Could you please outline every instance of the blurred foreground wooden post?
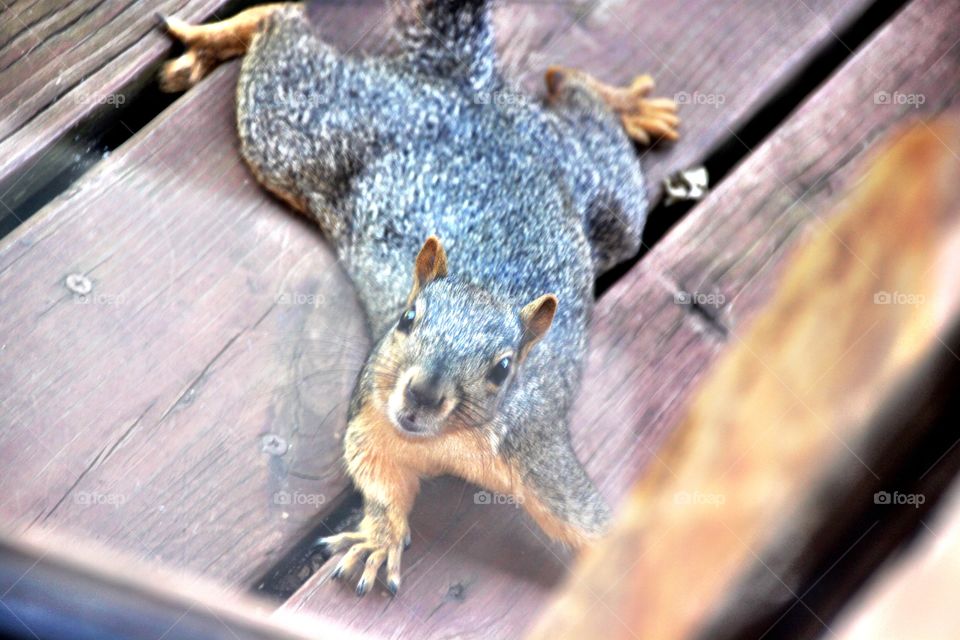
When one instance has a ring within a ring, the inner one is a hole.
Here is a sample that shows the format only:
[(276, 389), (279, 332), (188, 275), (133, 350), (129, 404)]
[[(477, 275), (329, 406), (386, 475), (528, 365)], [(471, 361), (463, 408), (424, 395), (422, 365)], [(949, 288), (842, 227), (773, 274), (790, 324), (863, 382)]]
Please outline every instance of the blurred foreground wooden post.
[(719, 362), (693, 400), (684, 424), (631, 492), (610, 538), (582, 560), (563, 592), (534, 629), (531, 638), (617, 638), (758, 637), (794, 610), (814, 617), (821, 632), (830, 624), (802, 599), (832, 568), (858, 545), (883, 518), (884, 503), (910, 499), (904, 488), (889, 485), (917, 442), (932, 429), (943, 412), (954, 409), (945, 390), (960, 367), (957, 328), (960, 286), (960, 117), (955, 115), (915, 124), (884, 144), (841, 206), (794, 255), (768, 307)]

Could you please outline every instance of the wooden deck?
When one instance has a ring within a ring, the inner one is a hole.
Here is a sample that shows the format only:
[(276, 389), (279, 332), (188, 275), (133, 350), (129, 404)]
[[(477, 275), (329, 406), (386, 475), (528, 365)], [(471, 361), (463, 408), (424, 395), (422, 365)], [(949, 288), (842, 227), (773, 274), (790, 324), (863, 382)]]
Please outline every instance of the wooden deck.
[[(313, 616), (377, 637), (516, 637), (524, 634), (562, 589), (575, 559), (545, 538), (525, 515), (510, 506), (475, 504), (473, 487), (446, 478), (426, 484), (412, 516), (413, 543), (404, 557), (404, 589), (394, 600), (378, 590), (363, 600), (314, 569), (324, 560), (302, 552), (303, 541), (342, 522), (355, 495), (339, 464), (346, 400), (369, 343), (351, 288), (317, 231), (260, 190), (239, 158), (232, 114), (237, 63), (230, 63), (160, 112), (152, 115), (154, 71), (171, 49), (154, 27), (155, 10), (195, 20), (216, 14), (224, 2), (62, 3), (20, 0), (0, 15), (0, 227), (16, 228), (0, 242), (0, 356), (0, 511), (6, 536), (35, 538), (48, 532), (98, 545), (151, 568), (203, 577), (229, 593), (256, 592), (268, 580), (279, 620)], [(580, 11), (563, 2), (504, 4), (495, 12), (503, 61), (524, 86), (539, 92), (541, 72), (550, 62), (582, 67), (610, 81), (622, 82), (643, 71), (655, 75), (659, 92), (681, 101), (682, 141), (640, 153), (652, 192), (673, 171), (707, 163), (723, 179), (694, 208), (657, 206), (652, 215), (652, 232), (641, 260), (609, 277), (595, 314), (588, 367), (572, 421), (575, 448), (608, 499), (619, 505), (638, 476), (669, 473), (659, 449), (681, 424), (689, 400), (721, 352), (742, 342), (746, 327), (772, 298), (793, 247), (821, 229), (873, 143), (901, 124), (950, 110), (960, 95), (959, 7), (933, 0), (903, 2), (723, 0), (715, 2), (600, 2)], [(381, 2), (311, 3), (311, 16), (323, 36), (343, 49), (377, 51), (388, 13)], [(863, 574), (786, 621), (809, 636), (823, 633), (843, 602), (917, 521), (907, 517), (863, 535), (882, 553), (863, 560)], [(677, 304), (683, 293), (709, 297), (716, 305)], [(787, 593), (756, 614), (776, 616)], [(819, 575), (814, 561), (798, 586), (808, 587)], [(115, 148), (108, 155), (77, 150), (100, 149), (107, 138)], [(817, 550), (819, 562), (836, 557), (832, 548)]]

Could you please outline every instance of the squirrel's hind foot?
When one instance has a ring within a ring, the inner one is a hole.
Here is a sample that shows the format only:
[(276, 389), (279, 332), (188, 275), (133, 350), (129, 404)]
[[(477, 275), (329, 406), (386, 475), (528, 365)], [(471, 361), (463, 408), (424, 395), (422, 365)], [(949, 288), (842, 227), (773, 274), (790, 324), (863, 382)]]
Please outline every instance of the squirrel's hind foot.
[(170, 93), (185, 91), (192, 87), (217, 66), (221, 59), (218, 49), (209, 47), (211, 25), (192, 25), (178, 18), (159, 16), (162, 25), (167, 32), (182, 43), (187, 50), (180, 56), (165, 63), (161, 69), (158, 80), (162, 91)]
[(174, 17), (157, 16), (165, 30), (184, 45), (186, 52), (178, 58), (165, 63), (159, 74), (160, 89), (166, 92), (178, 92), (188, 90), (209, 73), (221, 62), (244, 54), (248, 50), (264, 19), (287, 4), (269, 4), (246, 10), (226, 20), (204, 25), (193, 25)]
[(650, 75), (639, 75), (628, 87), (618, 87), (606, 84), (584, 72), (560, 66), (553, 66), (548, 69), (545, 78), (549, 96), (552, 98), (558, 95), (568, 81), (578, 83), (597, 94), (620, 118), (622, 126), (629, 137), (640, 144), (649, 145), (653, 140), (662, 139), (676, 141), (679, 137), (677, 129), (680, 123), (675, 102), (673, 99), (648, 97), (656, 85)]

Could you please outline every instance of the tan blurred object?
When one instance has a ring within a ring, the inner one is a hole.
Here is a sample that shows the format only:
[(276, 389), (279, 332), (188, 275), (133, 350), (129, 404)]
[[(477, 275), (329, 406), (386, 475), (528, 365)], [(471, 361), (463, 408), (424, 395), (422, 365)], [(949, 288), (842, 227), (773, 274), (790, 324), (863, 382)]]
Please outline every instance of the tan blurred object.
[(768, 307), (723, 356), (693, 400), (684, 423), (632, 491), (609, 540), (583, 559), (565, 591), (533, 630), (532, 638), (654, 638), (721, 637), (764, 630), (754, 624), (762, 607), (789, 606), (809, 555), (828, 542), (835, 522), (871, 508), (886, 456), (909, 443), (911, 421), (925, 419), (911, 401), (937, 377), (941, 359), (954, 357), (948, 351), (960, 301), (960, 161), (951, 149), (960, 149), (960, 117), (956, 114), (928, 122), (917, 122), (885, 141), (840, 207), (793, 256)]

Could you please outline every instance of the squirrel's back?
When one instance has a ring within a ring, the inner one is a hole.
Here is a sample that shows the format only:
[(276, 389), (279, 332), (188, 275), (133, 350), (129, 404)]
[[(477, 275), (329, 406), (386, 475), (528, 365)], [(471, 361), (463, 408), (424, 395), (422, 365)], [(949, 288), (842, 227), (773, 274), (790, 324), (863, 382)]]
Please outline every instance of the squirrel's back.
[[(399, 60), (341, 56), (317, 38), (298, 9), (276, 14), (244, 60), (238, 91), (238, 123), (246, 157), (252, 166), (279, 174), (260, 177), (280, 184), (329, 230), (336, 225), (323, 223), (327, 210), (337, 210), (330, 218), (350, 221), (332, 234), (340, 258), (355, 284), (377, 338), (396, 319), (410, 289), (410, 261), (429, 234), (440, 237), (450, 257), (452, 273), (521, 304), (550, 291), (562, 300), (552, 338), (579, 346), (591, 305), (593, 270), (583, 214), (575, 205), (572, 187), (562, 166), (570, 149), (557, 126), (557, 119), (535, 102), (496, 83), (476, 86), (416, 72)], [(311, 139), (325, 141), (305, 164), (303, 150), (311, 148)], [(332, 177), (324, 165), (336, 165), (341, 173)]]
[(434, 234), (441, 238), (451, 260), (451, 273), (521, 304), (543, 293), (554, 292), (573, 313), (577, 301), (591, 298), (592, 276), (589, 247), (582, 220), (574, 207), (556, 160), (550, 153), (550, 132), (534, 110), (522, 105), (515, 116), (483, 105), (472, 105), (465, 99), (454, 114), (448, 109), (435, 114), (436, 120), (422, 135), (411, 137), (389, 147), (353, 178), (351, 193), (344, 199), (354, 223), (341, 249), (347, 269), (360, 285), (365, 298), (380, 298), (389, 290), (392, 303), (382, 299), (370, 308), (372, 319), (392, 323), (409, 290), (410, 256), (416, 255), (425, 237)]
[[(451, 274), (520, 307), (543, 294), (554, 293), (561, 301), (552, 326), (527, 364), (527, 379), (556, 389), (539, 397), (552, 399), (559, 411), (566, 405), (576, 384), (586, 343), (586, 329), (592, 304), (593, 273), (590, 248), (582, 220), (575, 209), (556, 158), (550, 153), (552, 132), (535, 107), (519, 101), (508, 110), (494, 108), (469, 96), (460, 96), (458, 101), (447, 99), (421, 136), (412, 137), (386, 150), (354, 177), (351, 194), (344, 200), (354, 224), (339, 252), (367, 307), (375, 337), (382, 335), (396, 321), (410, 291), (411, 256), (416, 255), (424, 238), (432, 234), (442, 239), (449, 258)], [(463, 330), (474, 330), (464, 318)]]

